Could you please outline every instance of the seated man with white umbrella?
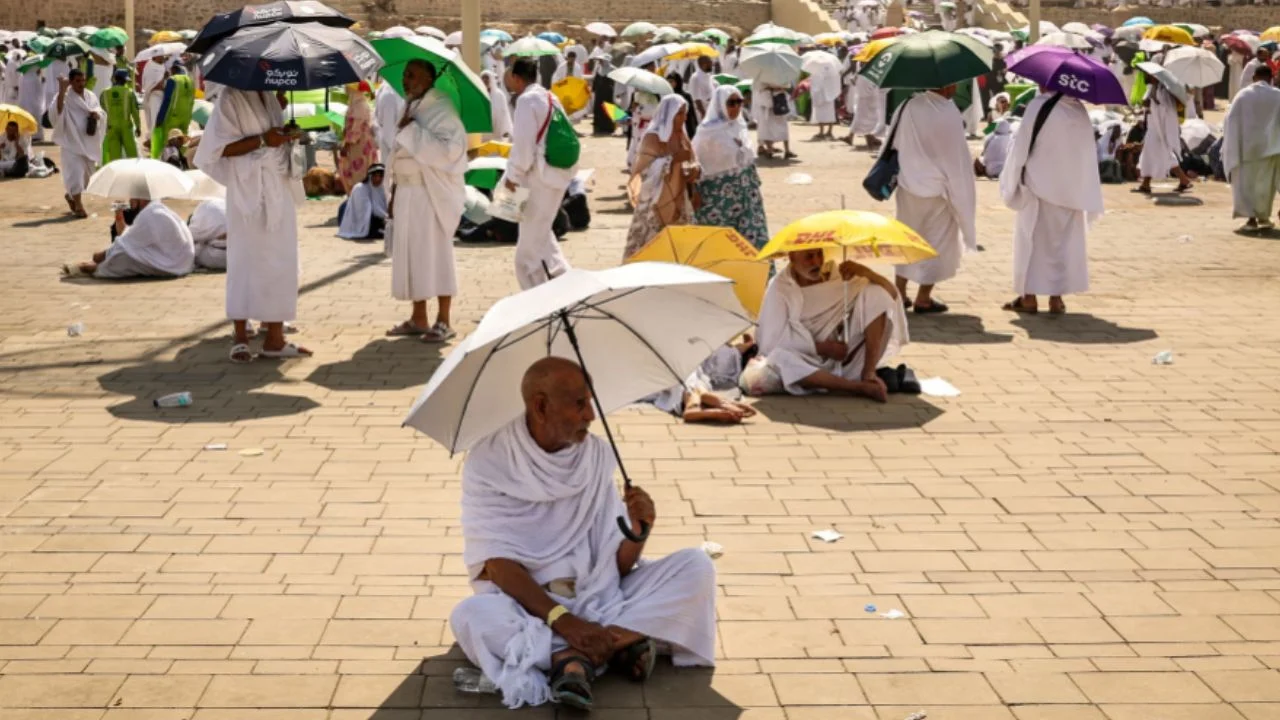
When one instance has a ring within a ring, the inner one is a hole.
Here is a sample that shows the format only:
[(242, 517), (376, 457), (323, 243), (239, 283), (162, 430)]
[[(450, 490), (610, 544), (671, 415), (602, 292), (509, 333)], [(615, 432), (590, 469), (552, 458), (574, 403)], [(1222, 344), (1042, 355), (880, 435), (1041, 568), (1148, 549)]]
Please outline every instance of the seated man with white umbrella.
[(145, 198), (134, 198), (129, 201), (129, 208), (138, 212), (131, 224), (126, 226), (122, 207), (117, 209), (116, 220), (117, 240), (106, 249), (93, 254), (91, 261), (63, 267), (64, 274), (71, 276), (85, 275), (100, 279), (120, 279), (142, 277), (180, 277), (191, 273), (194, 267), (195, 251), (191, 231), (178, 215), (158, 200), (152, 201)]

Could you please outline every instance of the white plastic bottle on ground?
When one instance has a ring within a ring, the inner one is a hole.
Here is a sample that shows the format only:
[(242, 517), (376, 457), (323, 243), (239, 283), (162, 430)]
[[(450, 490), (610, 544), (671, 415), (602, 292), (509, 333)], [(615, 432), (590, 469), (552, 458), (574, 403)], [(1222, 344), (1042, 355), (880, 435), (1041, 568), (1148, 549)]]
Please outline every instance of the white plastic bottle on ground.
[(453, 680), (455, 688), (458, 692), (473, 694), (498, 694), (497, 686), (483, 674), (479, 669), (470, 667), (458, 667), (453, 674)]
[(192, 397), (189, 391), (170, 394), (153, 400), (153, 405), (158, 408), (186, 407), (192, 405)]

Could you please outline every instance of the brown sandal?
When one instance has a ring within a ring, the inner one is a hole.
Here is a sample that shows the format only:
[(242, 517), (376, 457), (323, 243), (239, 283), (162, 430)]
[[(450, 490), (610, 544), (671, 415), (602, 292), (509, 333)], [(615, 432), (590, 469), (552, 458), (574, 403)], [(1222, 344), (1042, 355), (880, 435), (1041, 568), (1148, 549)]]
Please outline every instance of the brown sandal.
[(1003, 305), (1002, 309), (1019, 313), (1033, 315), (1038, 313), (1038, 308), (1024, 305), (1022, 297), (1019, 297)]

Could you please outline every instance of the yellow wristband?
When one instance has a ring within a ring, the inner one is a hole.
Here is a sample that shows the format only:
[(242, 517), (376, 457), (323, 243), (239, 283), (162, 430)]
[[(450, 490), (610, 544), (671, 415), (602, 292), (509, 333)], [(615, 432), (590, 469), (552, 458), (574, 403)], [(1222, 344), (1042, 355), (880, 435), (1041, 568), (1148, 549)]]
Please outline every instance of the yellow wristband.
[(556, 621), (565, 615), (569, 614), (569, 610), (563, 605), (557, 605), (547, 614), (546, 621), (546, 625), (549, 627), (553, 626)]

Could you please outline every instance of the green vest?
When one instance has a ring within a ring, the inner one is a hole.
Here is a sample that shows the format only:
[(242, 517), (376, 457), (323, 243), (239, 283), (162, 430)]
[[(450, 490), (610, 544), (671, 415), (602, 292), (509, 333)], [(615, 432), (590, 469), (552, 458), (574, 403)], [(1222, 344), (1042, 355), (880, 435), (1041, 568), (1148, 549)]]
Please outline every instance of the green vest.
[(131, 87), (127, 85), (111, 86), (101, 94), (101, 103), (107, 114), (107, 127), (112, 128), (118, 127), (132, 128), (138, 116), (136, 100)]
[(185, 133), (190, 123), (195, 99), (195, 88), (192, 78), (187, 75), (173, 75), (170, 79), (175, 83), (173, 95), (171, 99), (164, 125), (169, 128), (179, 128)]

